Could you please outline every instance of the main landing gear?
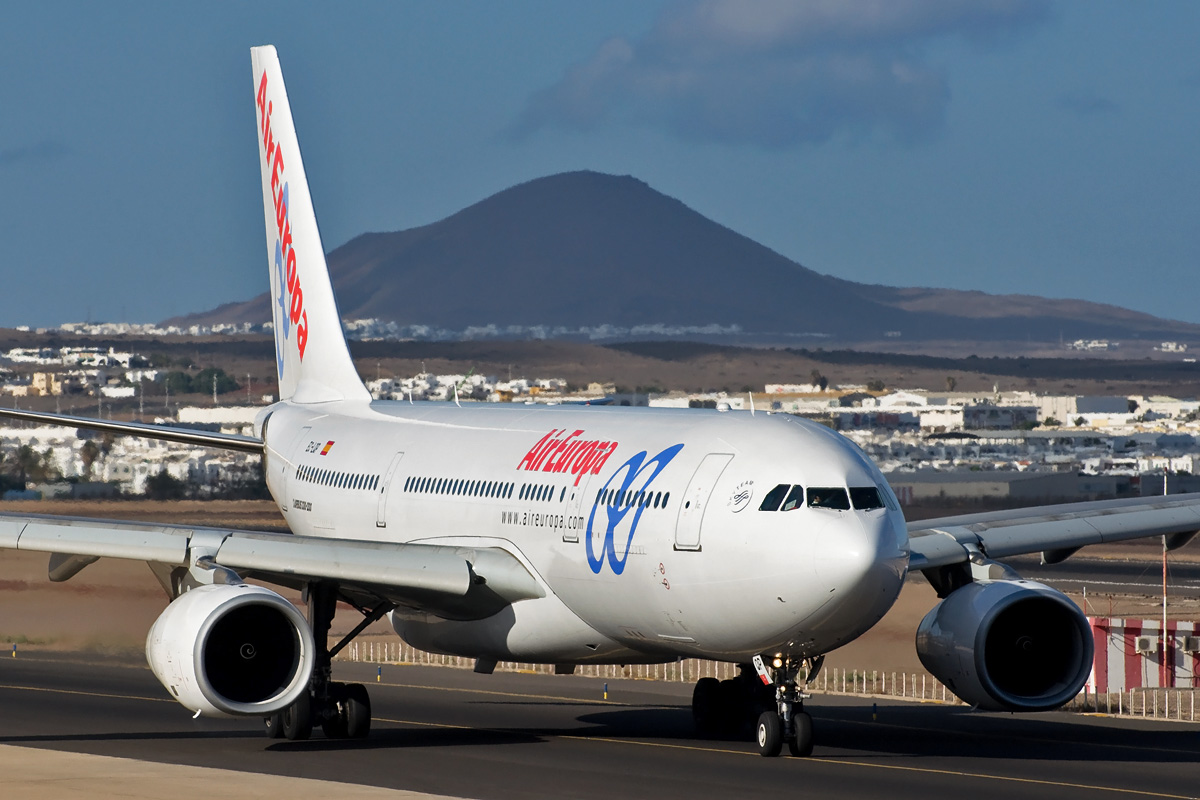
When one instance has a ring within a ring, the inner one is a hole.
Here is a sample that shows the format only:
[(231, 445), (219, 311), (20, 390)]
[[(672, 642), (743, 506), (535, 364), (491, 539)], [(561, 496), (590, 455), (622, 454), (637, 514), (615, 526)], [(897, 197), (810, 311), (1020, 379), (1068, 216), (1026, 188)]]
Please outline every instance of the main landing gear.
[(703, 678), (698, 681), (693, 692), (693, 717), (697, 732), (702, 736), (740, 737), (752, 732), (762, 756), (779, 756), (785, 743), (793, 756), (808, 756), (813, 750), (812, 718), (803, 709), (803, 700), (808, 697), (796, 683), (801, 667), (806, 667), (809, 680), (820, 670), (823, 657), (812, 659), (796, 659), (778, 656), (773, 659), (769, 670), (760, 657), (755, 657), (753, 664), (741, 664), (737, 678), (719, 682), (714, 678)]
[(331, 649), (328, 645), (328, 635), (339, 597), (336, 585), (327, 583), (310, 583), (307, 589), (309, 620), (316, 646), (315, 663), (308, 691), (283, 710), (265, 718), (265, 728), (268, 738), (285, 738), (289, 740), (304, 740), (309, 738), (315, 726), (320, 726), (328, 739), (363, 739), (369, 734), (371, 723), (371, 703), (366, 687), (361, 684), (349, 684), (332, 681), (332, 658), (363, 630), (393, 608), (393, 603), (383, 602), (371, 610), (356, 606), (364, 616), (364, 620)]
[(700, 736), (708, 738), (740, 738), (748, 736), (761, 712), (774, 706), (773, 691), (758, 679), (751, 665), (741, 664), (737, 677), (721, 681), (711, 677), (701, 678), (694, 687), (692, 704), (693, 718), (696, 731)]

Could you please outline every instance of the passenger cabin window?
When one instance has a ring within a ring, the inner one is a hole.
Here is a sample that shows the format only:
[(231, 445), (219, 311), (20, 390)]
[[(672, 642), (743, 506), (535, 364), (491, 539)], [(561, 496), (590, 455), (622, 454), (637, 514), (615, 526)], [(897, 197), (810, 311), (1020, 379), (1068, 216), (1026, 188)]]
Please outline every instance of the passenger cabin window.
[(876, 487), (851, 487), (849, 490), (850, 498), (855, 509), (862, 510), (870, 510), (882, 508), (884, 504)]
[[(511, 498), (516, 488), (515, 484), (491, 481), (487, 482), (479, 480), (451, 479), (411, 476), (405, 482), (405, 491), (421, 494), (439, 494), (464, 495), (478, 497), (493, 497), (505, 499)], [(349, 477), (351, 487), (374, 489), (380, 485), (380, 476), (353, 475)], [(522, 499), (532, 497), (535, 487), (523, 485), (520, 492)]]
[[(598, 506), (637, 508), (666, 508), (669, 497), (669, 493), (628, 490), (598, 490), (594, 503)], [(566, 492), (565, 487), (559, 497), (559, 502), (563, 502)]]
[[(338, 489), (361, 490), (372, 490), (379, 486), (380, 476), (361, 473), (344, 473), (339, 471), (322, 469), (308, 465), (302, 465), (296, 468), (296, 476), (299, 480), (317, 485), (330, 487)], [(411, 491), (416, 485), (415, 478), (409, 478), (405, 485), (405, 491)]]
[(840, 487), (817, 487), (808, 489), (808, 506), (812, 508), (819, 508), (837, 510), (850, 510), (849, 498), (845, 489)]

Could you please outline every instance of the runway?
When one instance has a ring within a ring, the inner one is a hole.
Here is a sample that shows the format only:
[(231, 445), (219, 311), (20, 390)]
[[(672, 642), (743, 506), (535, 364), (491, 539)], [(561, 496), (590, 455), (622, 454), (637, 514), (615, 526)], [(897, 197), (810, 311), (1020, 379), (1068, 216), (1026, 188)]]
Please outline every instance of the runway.
[[(1042, 565), (1037, 555), (1001, 559), (1024, 577), (1045, 583), (1066, 592), (1077, 592), (1086, 587), (1093, 593), (1160, 595), (1162, 587), (1161, 563), (1155, 560), (1106, 558), (1094, 556), (1086, 550), (1062, 563), (1053, 565)], [(1170, 556), (1168, 560), (1168, 590), (1172, 597), (1200, 598), (1200, 562)]]
[[(815, 720), (817, 744), (813, 758), (762, 759), (749, 742), (692, 739), (689, 707), (690, 685), (629, 681), (610, 682), (607, 702), (600, 679), (512, 674), (481, 675), (445, 668), (384, 665), (381, 683), (368, 665), (338, 664), (337, 679), (369, 683), (376, 721), (370, 739), (355, 743), (327, 741), (318, 732), (307, 743), (266, 740), (258, 720), (192, 720), (189, 713), (169, 699), (148, 670), (135, 663), (112, 660), (91, 663), (79, 656), (24, 655), (0, 660), (0, 744), (355, 783), (470, 798), (673, 798), (769, 796), (915, 798), (969, 796), (973, 798), (1193, 797), (1200, 794), (1200, 726), (1110, 719), (1057, 713), (1021, 716), (973, 713), (961, 707), (880, 702), (874, 721), (871, 700), (816, 697), (807, 705)], [(237, 785), (210, 787), (222, 796), (238, 796)]]

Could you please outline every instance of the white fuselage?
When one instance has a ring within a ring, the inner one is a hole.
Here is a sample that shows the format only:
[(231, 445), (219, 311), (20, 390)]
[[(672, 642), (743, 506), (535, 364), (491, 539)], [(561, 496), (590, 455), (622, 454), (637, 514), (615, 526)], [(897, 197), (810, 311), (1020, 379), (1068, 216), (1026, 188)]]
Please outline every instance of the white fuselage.
[[(853, 443), (821, 426), (789, 416), (701, 410), (435, 403), (353, 403), (274, 406), (265, 424), (267, 482), (294, 533), (311, 536), (501, 548), (518, 558), (541, 585), (547, 596), (515, 603), (485, 620), (453, 621), (400, 609), (391, 615), (396, 632), (418, 647), (465, 656), (536, 662), (626, 662), (670, 660), (681, 656), (746, 661), (758, 652), (821, 655), (859, 636), (892, 607), (908, 567), (908, 543), (903, 515), (880, 472)], [(875, 487), (883, 507), (841, 510), (800, 504), (792, 510), (762, 511), (759, 504), (772, 488), (782, 484), (837, 489)]]

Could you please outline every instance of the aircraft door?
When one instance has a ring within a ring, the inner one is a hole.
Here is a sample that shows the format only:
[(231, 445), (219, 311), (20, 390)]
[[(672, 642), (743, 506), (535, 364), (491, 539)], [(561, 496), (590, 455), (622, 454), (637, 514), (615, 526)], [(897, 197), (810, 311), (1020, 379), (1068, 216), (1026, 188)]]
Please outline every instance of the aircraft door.
[(376, 526), (384, 529), (387, 525), (386, 519), (387, 502), (394, 476), (405, 453), (399, 451), (392, 459), (383, 480), (380, 485), (377, 507), (377, 513)]
[(578, 486), (568, 487), (570, 493), (566, 508), (566, 516), (564, 522), (562, 540), (566, 542), (578, 542), (580, 530), (586, 526), (586, 519), (583, 515), (585, 507), (584, 502), (587, 498), (587, 491), (591, 476), (585, 474), (580, 481)]
[(722, 454), (716, 453), (706, 455), (694, 474), (680, 502), (676, 526), (675, 549), (697, 551), (701, 549), (701, 528), (705, 512), (709, 504), (714, 486), (725, 468), (733, 457), (732, 454)]

